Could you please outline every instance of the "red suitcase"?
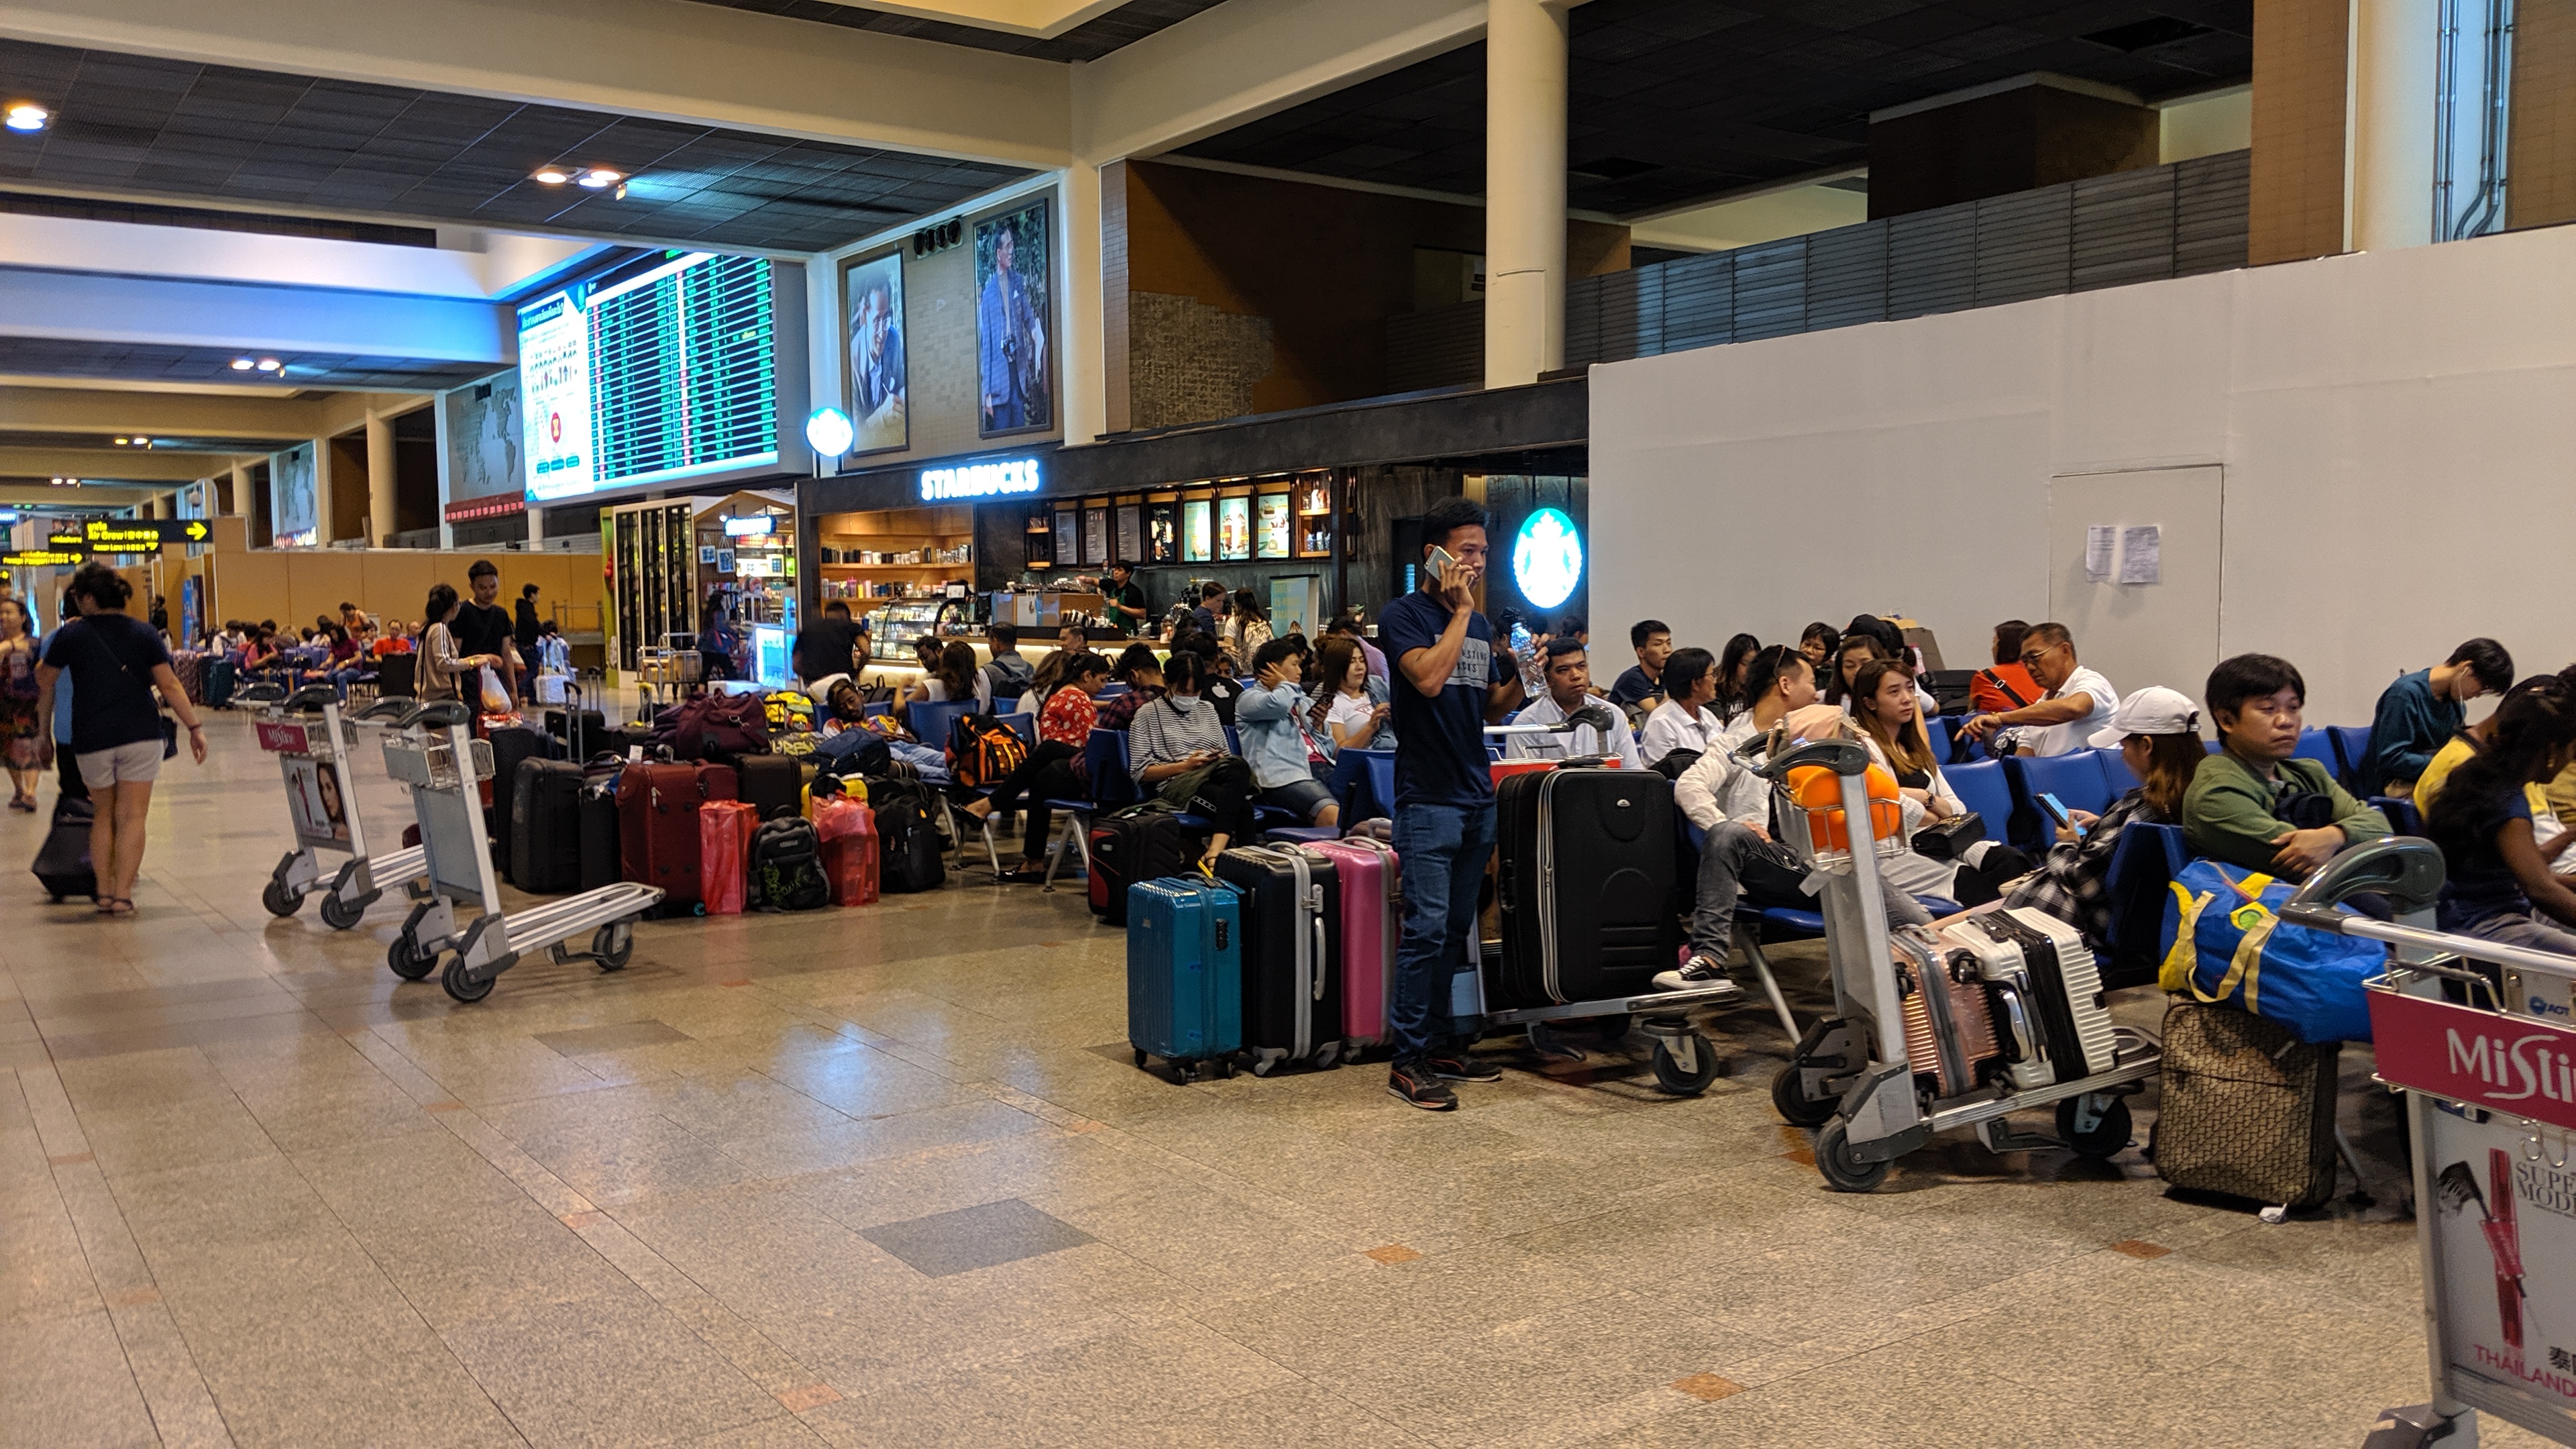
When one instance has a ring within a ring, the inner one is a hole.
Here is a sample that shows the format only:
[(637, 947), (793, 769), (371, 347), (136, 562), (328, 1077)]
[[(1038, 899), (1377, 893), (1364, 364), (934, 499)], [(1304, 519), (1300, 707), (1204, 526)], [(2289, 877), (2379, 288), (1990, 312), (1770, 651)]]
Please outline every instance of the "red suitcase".
[(686, 914), (701, 902), (698, 807), (707, 801), (738, 799), (738, 781), (733, 767), (683, 763), (635, 763), (621, 771), (617, 790), (622, 877), (664, 889), (663, 914)]

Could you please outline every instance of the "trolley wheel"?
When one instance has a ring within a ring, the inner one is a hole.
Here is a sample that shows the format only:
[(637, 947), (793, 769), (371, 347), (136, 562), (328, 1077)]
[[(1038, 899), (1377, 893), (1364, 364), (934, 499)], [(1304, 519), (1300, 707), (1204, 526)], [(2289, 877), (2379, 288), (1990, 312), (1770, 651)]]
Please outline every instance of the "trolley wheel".
[(462, 1003), (476, 1002), (488, 995), (496, 984), (497, 978), (475, 981), (467, 973), (465, 960), (462, 953), (448, 956), (441, 980), (442, 987), (452, 998)]
[(1693, 1096), (1701, 1094), (1718, 1075), (1719, 1065), (1713, 1046), (1705, 1037), (1694, 1033), (1690, 1038), (1697, 1063), (1695, 1067), (1685, 1070), (1672, 1054), (1667, 1042), (1659, 1039), (1652, 1050), (1651, 1064), (1658, 1089), (1670, 1095)]
[(274, 877), (262, 888), (261, 903), (274, 916), (282, 918), (295, 915), (300, 908), (302, 896), (292, 891), (281, 878)]
[(1149, 1058), (1149, 1053), (1144, 1049), (1140, 1047), (1133, 1050), (1134, 1065), (1140, 1069), (1146, 1068)]
[(1891, 1166), (1888, 1162), (1864, 1163), (1852, 1156), (1844, 1123), (1838, 1120), (1826, 1123), (1813, 1147), (1816, 1165), (1830, 1188), (1838, 1192), (1863, 1193), (1874, 1191), (1887, 1176)]
[(1798, 1064), (1792, 1062), (1783, 1066), (1773, 1078), (1771, 1093), (1776, 1112), (1786, 1123), (1803, 1128), (1818, 1128), (1830, 1121), (1838, 1105), (1836, 1101), (1810, 1099), (1804, 1094)]
[(623, 970), (631, 958), (633, 947), (633, 929), (630, 923), (619, 921), (600, 926), (594, 933), (590, 948), (603, 971)]
[(2133, 1128), (2130, 1111), (2124, 1098), (2113, 1096), (2089, 1132), (2078, 1130), (2079, 1096), (2062, 1099), (2056, 1106), (2056, 1127), (2059, 1138), (2077, 1155), (2096, 1161), (2106, 1161), (2129, 1147)]
[(437, 952), (422, 950), (410, 933), (399, 934), (387, 949), (387, 965), (397, 976), (410, 981), (419, 981), (430, 975), (437, 965)]
[(349, 929), (358, 924), (365, 912), (365, 906), (344, 901), (333, 891), (323, 893), (317, 911), (325, 925), (336, 931)]

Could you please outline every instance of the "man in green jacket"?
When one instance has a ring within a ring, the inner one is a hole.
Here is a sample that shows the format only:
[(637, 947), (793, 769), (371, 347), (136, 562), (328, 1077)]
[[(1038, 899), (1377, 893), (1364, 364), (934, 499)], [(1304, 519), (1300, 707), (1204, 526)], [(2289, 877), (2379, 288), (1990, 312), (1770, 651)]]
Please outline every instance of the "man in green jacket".
[(2515, 682), (2511, 655), (2496, 640), (2481, 637), (2462, 643), (2442, 665), (2401, 675), (2377, 700), (2374, 722), (2355, 784), (2367, 795), (2410, 795), (2433, 755), (2464, 727), (2464, 703), (2486, 694), (2501, 695)]
[(2379, 812), (2355, 800), (2320, 762), (2292, 757), (2302, 729), (2305, 682), (2293, 664), (2273, 656), (2247, 653), (2221, 662), (2208, 679), (2204, 699), (2220, 731), (2223, 749), (2202, 762), (2185, 797), (2182, 816), (2187, 842), (2195, 854), (2295, 881), (2305, 877), (2347, 847), (2388, 835), (2391, 827)]

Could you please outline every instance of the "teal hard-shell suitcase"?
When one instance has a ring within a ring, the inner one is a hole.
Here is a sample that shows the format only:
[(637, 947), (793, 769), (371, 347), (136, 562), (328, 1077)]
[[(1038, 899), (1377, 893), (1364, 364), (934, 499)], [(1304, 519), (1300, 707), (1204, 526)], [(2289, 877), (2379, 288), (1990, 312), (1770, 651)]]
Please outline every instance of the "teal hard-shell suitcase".
[(1128, 893), (1128, 994), (1130, 1038), (1140, 1069), (1159, 1056), (1186, 1075), (1193, 1068), (1212, 1065), (1230, 1076), (1232, 1055), (1242, 1047), (1242, 911), (1240, 897), (1232, 888), (1197, 877), (1169, 877), (1133, 883)]

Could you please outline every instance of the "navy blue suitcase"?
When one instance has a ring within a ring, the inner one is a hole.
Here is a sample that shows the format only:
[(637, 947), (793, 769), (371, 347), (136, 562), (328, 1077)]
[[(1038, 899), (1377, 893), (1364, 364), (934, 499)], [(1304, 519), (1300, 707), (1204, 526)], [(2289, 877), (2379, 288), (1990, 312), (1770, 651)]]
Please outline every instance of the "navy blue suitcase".
[(1242, 1046), (1242, 907), (1236, 890), (1198, 877), (1171, 877), (1135, 883), (1128, 888), (1128, 999), (1130, 1040), (1140, 1069), (1159, 1056), (1186, 1075), (1194, 1065), (1213, 1064), (1230, 1076), (1232, 1055)]

